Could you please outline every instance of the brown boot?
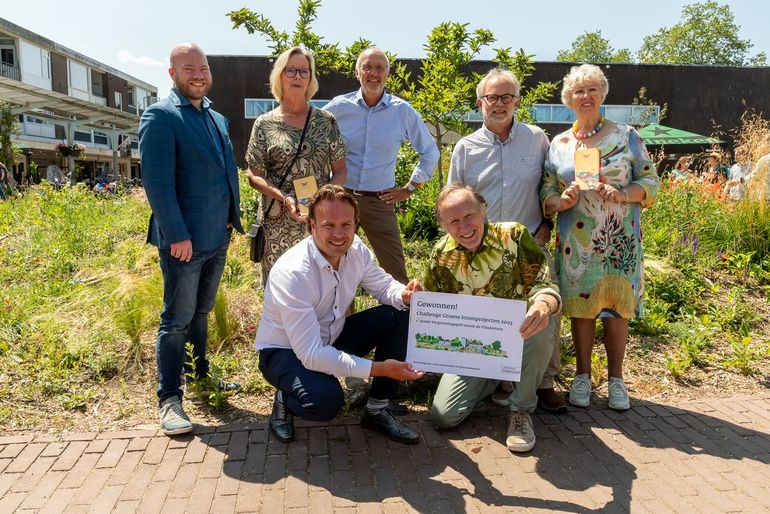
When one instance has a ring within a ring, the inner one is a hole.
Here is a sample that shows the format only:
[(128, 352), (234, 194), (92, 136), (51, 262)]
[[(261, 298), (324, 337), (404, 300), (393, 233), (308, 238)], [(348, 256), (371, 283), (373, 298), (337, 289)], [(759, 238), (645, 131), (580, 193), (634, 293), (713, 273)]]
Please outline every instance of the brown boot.
[(539, 406), (545, 410), (557, 414), (562, 414), (567, 413), (567, 406), (565, 401), (561, 394), (558, 393), (552, 388), (542, 388), (537, 390), (536, 393), (539, 400)]

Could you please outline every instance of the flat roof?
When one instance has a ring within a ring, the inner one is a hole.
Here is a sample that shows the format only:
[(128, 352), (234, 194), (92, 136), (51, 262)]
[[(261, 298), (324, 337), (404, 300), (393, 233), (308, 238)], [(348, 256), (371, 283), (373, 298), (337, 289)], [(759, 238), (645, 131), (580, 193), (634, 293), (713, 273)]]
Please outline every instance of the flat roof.
[(47, 48), (65, 56), (75, 59), (95, 68), (108, 72), (132, 83), (147, 89), (157, 94), (158, 88), (150, 84), (119, 70), (73, 50), (0, 17), (0, 30), (14, 36), (18, 37)]
[[(32, 113), (36, 116), (43, 118), (47, 117), (64, 121), (74, 121), (102, 130), (118, 130), (126, 132), (137, 132), (139, 123), (139, 116), (121, 110), (99, 105), (56, 92), (34, 86), (0, 76), (0, 98), (18, 106), (12, 108), (15, 113)], [(40, 109), (54, 113), (54, 117), (40, 112)]]

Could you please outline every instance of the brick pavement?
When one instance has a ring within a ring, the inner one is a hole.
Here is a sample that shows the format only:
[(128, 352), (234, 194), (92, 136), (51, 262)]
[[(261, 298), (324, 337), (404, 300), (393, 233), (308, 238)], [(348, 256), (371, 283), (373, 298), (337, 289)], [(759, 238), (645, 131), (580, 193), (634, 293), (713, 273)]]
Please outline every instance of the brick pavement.
[(362, 430), (355, 419), (340, 419), (330, 426), (298, 422), (297, 439), (288, 446), (271, 438), (266, 425), (198, 427), (193, 435), (170, 439), (151, 429), (119, 432), (0, 436), (0, 513), (21, 512), (223, 512), (313, 513), (330, 512), (442, 512), (552, 511), (581, 512), (596, 510), (611, 512), (766, 512), (770, 510), (770, 401), (769, 393), (726, 400), (705, 400), (674, 406), (635, 401), (633, 410), (618, 414), (599, 405), (560, 416), (539, 412), (534, 416), (538, 442), (531, 454), (511, 454), (504, 445), (507, 411), (490, 407), (477, 412), (456, 430), (437, 432), (425, 416), (411, 415), (405, 418), (423, 434), (422, 444), (409, 446), (387, 441), (377, 434)]

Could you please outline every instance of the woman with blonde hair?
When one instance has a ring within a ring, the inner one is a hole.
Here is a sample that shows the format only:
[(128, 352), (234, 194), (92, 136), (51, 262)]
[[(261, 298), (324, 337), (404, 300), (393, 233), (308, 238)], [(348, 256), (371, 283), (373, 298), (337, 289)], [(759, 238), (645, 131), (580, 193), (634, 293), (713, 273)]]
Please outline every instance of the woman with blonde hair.
[(262, 259), (262, 283), (266, 283), (268, 273), (278, 257), (305, 237), (305, 217), (300, 213), (298, 201), (294, 189), (294, 180), (314, 177), (318, 188), (328, 183), (343, 185), (346, 175), (345, 159), (347, 151), (335, 119), (330, 113), (310, 107), (310, 100), (318, 89), (314, 58), (311, 52), (301, 47), (293, 47), (282, 53), (276, 60), (270, 75), (271, 92), (281, 105), (255, 119), (246, 155), (248, 183), (262, 194), (262, 213), (265, 230), (265, 250)]
[[(577, 406), (588, 407), (591, 397), (591, 357), (597, 318), (601, 319), (603, 327), (603, 342), (607, 352), (609, 383), (609, 408), (627, 410), (630, 404), (622, 369), (628, 334), (628, 319), (641, 315), (643, 296), (643, 260), (640, 221), (641, 208), (651, 204), (659, 188), (659, 179), (645, 146), (638, 133), (631, 125), (606, 120), (600, 112), (609, 89), (608, 81), (599, 67), (585, 64), (573, 67), (563, 81), (562, 102), (576, 113), (576, 120), (572, 128), (553, 139), (546, 159), (541, 197), (546, 216), (559, 215), (556, 260), (564, 314), (571, 318), (571, 329), (576, 352), (577, 374), (570, 389), (569, 402)], [(575, 179), (575, 160), (576, 150), (599, 149), (599, 178), (593, 188), (581, 190)]]

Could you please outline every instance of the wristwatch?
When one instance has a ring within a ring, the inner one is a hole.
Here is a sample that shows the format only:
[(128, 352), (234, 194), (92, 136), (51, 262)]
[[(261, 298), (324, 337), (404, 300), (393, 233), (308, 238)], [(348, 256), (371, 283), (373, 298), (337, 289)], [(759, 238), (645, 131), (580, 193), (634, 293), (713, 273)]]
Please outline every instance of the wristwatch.
[(409, 182), (406, 186), (406, 190), (411, 193), (415, 192), (416, 188), (417, 189), (412, 183), (413, 182)]

